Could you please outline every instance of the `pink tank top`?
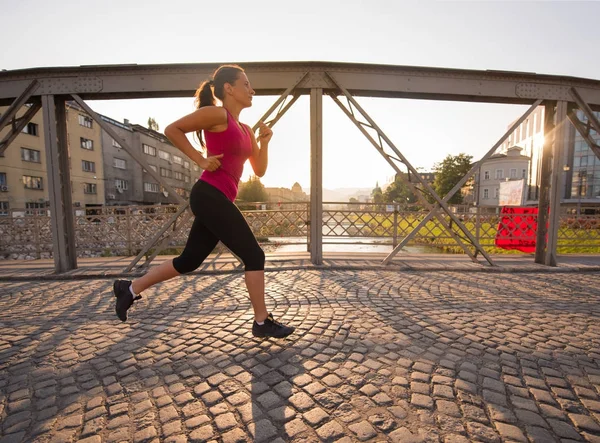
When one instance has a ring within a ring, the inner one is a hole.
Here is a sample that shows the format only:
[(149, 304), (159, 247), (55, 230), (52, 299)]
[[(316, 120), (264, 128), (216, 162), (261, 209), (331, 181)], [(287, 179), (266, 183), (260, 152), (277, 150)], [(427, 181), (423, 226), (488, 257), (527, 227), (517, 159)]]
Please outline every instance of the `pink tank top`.
[(220, 160), (221, 166), (213, 172), (204, 170), (199, 179), (208, 183), (220, 190), (227, 198), (233, 202), (237, 196), (238, 188), (238, 184), (243, 172), (244, 164), (250, 156), (252, 152), (252, 142), (248, 129), (239, 125), (226, 109), (227, 115), (227, 129), (222, 132), (213, 132), (205, 131), (204, 135), (206, 141), (207, 153), (209, 156), (225, 154)]

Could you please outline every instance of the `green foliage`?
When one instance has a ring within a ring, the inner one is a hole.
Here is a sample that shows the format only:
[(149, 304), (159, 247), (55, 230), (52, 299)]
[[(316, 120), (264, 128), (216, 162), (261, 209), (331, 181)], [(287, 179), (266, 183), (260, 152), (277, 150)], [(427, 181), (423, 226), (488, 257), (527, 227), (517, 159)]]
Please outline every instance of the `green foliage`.
[(417, 202), (417, 197), (405, 182), (404, 180), (408, 180), (408, 175), (405, 173), (397, 174), (395, 181), (388, 187), (383, 195), (384, 201), (389, 202), (403, 203), (407, 203), (412, 204)]
[(240, 186), (237, 198), (238, 200), (246, 202), (264, 202), (268, 201), (268, 195), (263, 185), (260, 181), (259, 177), (255, 176), (251, 176), (247, 182), (239, 184)]
[[(472, 164), (472, 156), (462, 153), (456, 156), (449, 155), (440, 163), (434, 164), (435, 178), (433, 187), (437, 194), (442, 198), (451, 190), (470, 169)], [(448, 202), (451, 204), (462, 204), (462, 196), (460, 191), (457, 191)], [(433, 202), (432, 198), (430, 201)]]
[(153, 117), (149, 117), (147, 122), (148, 128), (149, 129), (156, 131), (159, 131), (159, 126), (158, 124)]

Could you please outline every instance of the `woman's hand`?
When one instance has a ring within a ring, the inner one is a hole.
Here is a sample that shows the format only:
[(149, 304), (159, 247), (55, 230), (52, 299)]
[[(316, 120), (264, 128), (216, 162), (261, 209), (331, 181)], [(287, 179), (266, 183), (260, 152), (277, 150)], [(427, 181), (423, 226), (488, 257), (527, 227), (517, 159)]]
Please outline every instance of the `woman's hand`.
[(258, 141), (262, 144), (268, 144), (273, 134), (273, 132), (265, 123), (261, 122), (259, 124), (259, 132)]
[(203, 159), (198, 162), (198, 164), (203, 170), (214, 171), (220, 167), (221, 165), (220, 159), (222, 158), (224, 154), (220, 154), (218, 155), (213, 156), (209, 156), (206, 158), (201, 158)]

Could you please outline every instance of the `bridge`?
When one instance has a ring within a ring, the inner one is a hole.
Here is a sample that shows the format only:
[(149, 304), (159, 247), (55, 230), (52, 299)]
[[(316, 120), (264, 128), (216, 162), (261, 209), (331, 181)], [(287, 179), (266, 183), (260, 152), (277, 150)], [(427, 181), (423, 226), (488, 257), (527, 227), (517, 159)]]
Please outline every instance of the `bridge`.
[[(322, 105), (324, 97), (329, 97), (349, 118), (397, 173), (408, 170), (417, 182), (406, 182), (429, 212), (382, 262), (387, 265), (427, 222), (435, 218), (447, 231), (473, 262), (479, 262), (478, 254), (491, 266), (497, 265), (465, 225), (448, 207), (448, 201), (476, 171), (479, 163), (488, 159), (519, 125), (541, 104), (545, 107), (544, 131), (546, 135), (542, 163), (535, 263), (556, 267), (556, 257), (562, 159), (565, 147), (566, 125), (571, 123), (588, 143), (596, 155), (600, 157), (600, 151), (590, 136), (591, 128), (600, 134), (600, 123), (592, 112), (600, 110), (600, 80), (517, 72), (486, 71), (347, 63), (312, 62), (244, 63), (257, 94), (278, 97), (260, 120), (273, 127), (301, 95), (310, 95), (311, 183), (310, 220), (323, 220), (322, 183)], [(200, 79), (209, 77), (218, 64), (171, 64), (167, 65), (120, 65), (40, 68), (0, 72), (0, 105), (10, 107), (0, 118), (0, 130), (11, 124), (10, 129), (0, 143), (1, 155), (40, 108), (43, 114), (52, 224), (54, 269), (57, 274), (77, 268), (65, 121), (65, 102), (73, 99), (168, 191), (179, 209), (124, 270), (130, 271), (151, 248), (150, 262), (169, 242), (173, 223), (187, 222), (191, 217), (187, 202), (146, 164), (142, 156), (133, 150), (92, 110), (85, 100), (182, 97), (192, 96)], [(448, 194), (440, 197), (422, 178), (399, 147), (387, 136), (357, 101), (356, 97), (374, 97), (439, 100), (530, 105), (529, 109), (511, 126)], [(313, 265), (323, 264), (323, 242), (321, 225), (313, 222), (310, 226), (310, 259)], [(27, 104), (29, 109), (18, 119), (17, 112)], [(585, 123), (576, 116), (579, 110), (587, 117)], [(434, 200), (433, 205), (424, 197), (428, 193)]]

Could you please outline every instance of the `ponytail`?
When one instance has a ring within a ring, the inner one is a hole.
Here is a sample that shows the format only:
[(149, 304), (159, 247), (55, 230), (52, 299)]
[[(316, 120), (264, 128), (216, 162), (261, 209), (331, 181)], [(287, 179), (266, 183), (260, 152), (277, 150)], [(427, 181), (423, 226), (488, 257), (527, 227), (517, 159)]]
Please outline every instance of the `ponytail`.
[[(207, 106), (216, 106), (216, 99), (223, 101), (224, 99), (224, 85), (227, 83), (233, 85), (238, 78), (239, 74), (245, 72), (242, 68), (236, 65), (222, 65), (215, 71), (211, 80), (207, 80), (201, 83), (195, 94), (195, 105), (197, 109)], [(202, 130), (196, 131), (196, 135), (202, 147), (206, 148), (205, 143), (202, 137)]]
[[(202, 83), (196, 92), (195, 97), (195, 105), (197, 109), (199, 109), (205, 106), (215, 106), (215, 99), (212, 88), (214, 83), (212, 80), (207, 80)], [(196, 131), (196, 135), (202, 147), (205, 148), (205, 143), (202, 136), (202, 130)]]

